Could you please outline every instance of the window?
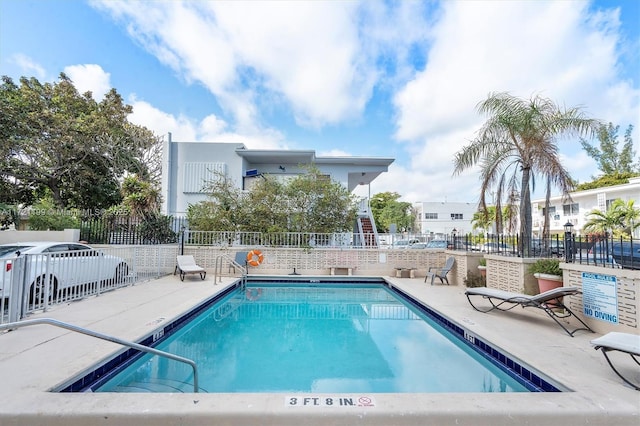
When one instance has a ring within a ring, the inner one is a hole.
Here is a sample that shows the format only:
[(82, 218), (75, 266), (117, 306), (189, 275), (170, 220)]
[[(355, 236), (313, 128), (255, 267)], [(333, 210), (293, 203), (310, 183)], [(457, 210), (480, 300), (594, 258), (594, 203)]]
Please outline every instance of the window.
[(579, 204), (577, 203), (573, 203), (571, 204), (567, 204), (563, 205), (563, 212), (565, 216), (576, 215), (579, 213)]
[[(549, 214), (550, 216), (554, 215), (556, 211), (556, 207), (554, 206), (550, 206), (549, 209)], [(545, 215), (545, 208), (542, 209), (543, 215)]]
[(606, 210), (608, 210), (616, 199), (607, 199), (606, 202)]
[(424, 219), (429, 220), (429, 219), (433, 220), (437, 220), (438, 218), (438, 213), (424, 213)]
[(463, 218), (463, 214), (461, 213), (451, 213), (451, 219), (454, 220), (462, 220)]

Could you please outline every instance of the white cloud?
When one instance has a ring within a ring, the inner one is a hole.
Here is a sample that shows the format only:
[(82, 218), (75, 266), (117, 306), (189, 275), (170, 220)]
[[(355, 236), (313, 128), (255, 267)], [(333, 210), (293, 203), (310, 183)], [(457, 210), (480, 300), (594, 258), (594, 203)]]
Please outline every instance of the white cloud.
[(27, 75), (34, 74), (36, 78), (41, 79), (45, 78), (46, 72), (44, 68), (27, 55), (21, 54), (17, 54), (10, 57), (10, 62), (14, 63), (20, 67), (22, 71), (23, 75)]
[(317, 127), (357, 119), (363, 112), (367, 102), (371, 98), (374, 86), (385, 73), (375, 65), (379, 59), (403, 60), (396, 66), (405, 70), (409, 50), (416, 41), (426, 39), (421, 2), (401, 2), (397, 8), (373, 2), (122, 2), (103, 1), (93, 3), (126, 23), (127, 31), (161, 61), (175, 70), (188, 81), (200, 82), (215, 95), (219, 103), (240, 127), (258, 127), (261, 117), (258, 109), (274, 103), (289, 109), (301, 126)]
[(245, 134), (235, 133), (228, 130), (227, 122), (212, 114), (198, 122), (186, 116), (175, 116), (158, 109), (147, 102), (136, 99), (135, 95), (132, 95), (129, 101), (133, 108), (133, 113), (128, 117), (132, 123), (152, 129), (158, 135), (172, 134), (172, 139), (176, 141), (201, 142), (244, 143), (248, 148), (261, 149), (282, 149), (286, 148), (282, 141), (282, 136), (277, 132), (262, 132), (258, 134), (249, 133)]
[[(118, 2), (105, 0), (93, 3), (124, 23), (130, 35), (187, 83), (202, 84), (214, 95), (224, 114), (199, 120), (167, 114), (143, 103), (134, 105), (135, 115), (154, 129), (173, 132), (175, 140), (240, 141), (254, 148), (286, 148), (284, 134), (265, 123), (274, 111), (288, 111), (300, 126), (316, 128), (359, 121), (376, 90), (395, 91), (396, 148), (403, 151), (397, 156), (411, 160), (397, 162), (371, 186), (377, 191), (397, 191), (410, 201), (449, 200), (476, 202), (478, 178), (474, 170), (452, 178), (452, 156), (471, 139), (486, 117), (479, 116), (474, 107), (491, 92), (506, 91), (526, 99), (536, 93), (568, 106), (584, 105), (586, 114), (625, 126), (629, 123), (638, 124), (640, 93), (634, 84), (619, 77), (619, 59), (625, 47), (620, 41), (619, 9), (590, 13), (588, 2), (486, 1), (401, 2)], [(561, 143), (561, 153), (574, 177), (585, 180), (596, 172), (594, 164), (582, 151), (577, 141)], [(416, 72), (415, 65), (423, 58), (426, 66)], [(640, 141), (640, 126), (636, 126), (634, 141)]]
[[(394, 98), (398, 113), (396, 137), (413, 152), (410, 170), (394, 170), (380, 182), (392, 184), (403, 178), (403, 186), (409, 188), (407, 196), (419, 201), (465, 196), (470, 203), (477, 200), (478, 181), (467, 174), (451, 179), (453, 154), (470, 141), (485, 119), (476, 113), (475, 106), (491, 92), (504, 91), (526, 98), (538, 93), (553, 100), (562, 106), (586, 106), (585, 113), (617, 123), (638, 122), (639, 94), (628, 82), (618, 81), (617, 66), (618, 18), (616, 12), (589, 17), (586, 2), (444, 2), (441, 19), (433, 29), (433, 42), (425, 69), (415, 75)], [(594, 174), (593, 163), (583, 153), (577, 141), (561, 143), (561, 151), (571, 172), (585, 179)]]
[(105, 94), (112, 88), (110, 81), (110, 73), (104, 71), (99, 65), (93, 64), (81, 64), (79, 65), (72, 65), (64, 68), (64, 72), (73, 82), (79, 93), (91, 92), (94, 99), (99, 102), (103, 99)]
[(332, 150), (328, 150), (316, 152), (316, 155), (320, 157), (348, 157), (353, 155), (344, 150), (340, 149), (330, 149)]

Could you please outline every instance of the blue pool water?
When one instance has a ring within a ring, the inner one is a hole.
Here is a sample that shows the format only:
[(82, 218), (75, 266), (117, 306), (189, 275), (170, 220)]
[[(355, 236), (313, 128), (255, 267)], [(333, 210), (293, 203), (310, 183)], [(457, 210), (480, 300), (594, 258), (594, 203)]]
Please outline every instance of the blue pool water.
[[(315, 284), (256, 283), (232, 291), (202, 311), (189, 322), (158, 340), (156, 348), (194, 360), (198, 364), (200, 392), (308, 392), (321, 393), (378, 392), (393, 393), (558, 391), (552, 385), (475, 338), (461, 338), (454, 325), (424, 309), (413, 301), (381, 284)], [(127, 366), (96, 374), (97, 380), (88, 388), (96, 392), (193, 392), (193, 371), (188, 365), (145, 354)]]

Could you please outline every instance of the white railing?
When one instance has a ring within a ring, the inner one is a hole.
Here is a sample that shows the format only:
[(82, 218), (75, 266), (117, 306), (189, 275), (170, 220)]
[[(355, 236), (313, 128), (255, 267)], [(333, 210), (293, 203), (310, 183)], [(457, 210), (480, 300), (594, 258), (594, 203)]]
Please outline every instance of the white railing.
[(343, 233), (334, 233), (280, 232), (272, 233), (250, 232), (216, 231), (188, 231), (184, 231), (183, 240), (185, 245), (193, 245), (200, 246), (205, 245), (227, 247), (282, 247), (297, 248), (314, 247), (319, 248), (323, 247), (330, 248), (347, 248), (352, 246), (353, 242), (353, 235), (351, 232)]
[(3, 268), (0, 277), (0, 324), (15, 321), (36, 310), (47, 310), (52, 305), (80, 299), (133, 284), (139, 281), (152, 279), (172, 273), (178, 249), (176, 245), (166, 246), (157, 246), (120, 246), (101, 249), (83, 250), (36, 254), (23, 254), (17, 257), (2, 260), (0, 264)]

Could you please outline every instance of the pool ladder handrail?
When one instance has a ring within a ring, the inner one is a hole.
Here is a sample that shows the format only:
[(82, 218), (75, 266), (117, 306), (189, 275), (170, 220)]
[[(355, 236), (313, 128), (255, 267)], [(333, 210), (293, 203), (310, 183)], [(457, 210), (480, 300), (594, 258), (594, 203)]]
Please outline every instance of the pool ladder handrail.
[(133, 342), (128, 341), (67, 323), (51, 318), (39, 318), (4, 324), (0, 324), (0, 331), (7, 330), (13, 330), (27, 326), (38, 325), (50, 325), (62, 328), (114, 343), (129, 347), (143, 352), (147, 352), (158, 356), (167, 358), (190, 365), (192, 367), (194, 376), (194, 393), (198, 393), (198, 376), (197, 365), (193, 360), (169, 353)]
[(241, 270), (242, 274), (242, 288), (245, 289), (248, 271), (246, 267), (235, 261), (235, 259), (230, 256), (226, 254), (222, 254), (216, 257), (214, 271), (214, 284), (217, 284), (217, 282), (222, 281), (222, 268), (224, 264), (223, 260), (227, 260), (233, 267)]

